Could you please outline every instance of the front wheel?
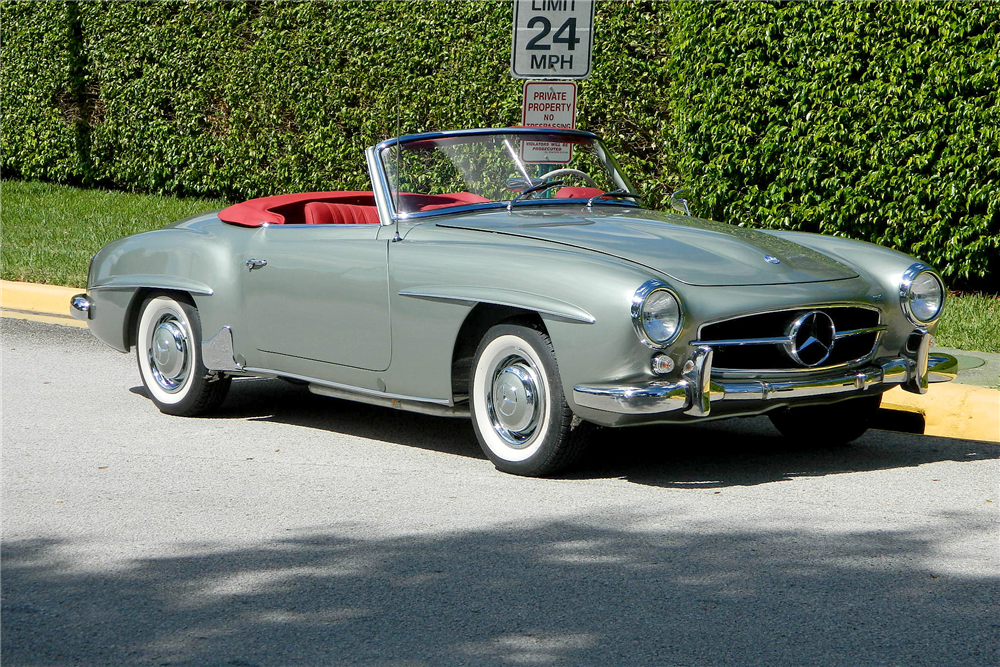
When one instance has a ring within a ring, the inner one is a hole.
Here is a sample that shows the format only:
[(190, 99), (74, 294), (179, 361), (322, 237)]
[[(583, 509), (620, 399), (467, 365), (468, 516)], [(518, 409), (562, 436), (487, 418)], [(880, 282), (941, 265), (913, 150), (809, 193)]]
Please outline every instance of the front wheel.
[(573, 415), (565, 400), (551, 341), (545, 333), (524, 326), (498, 325), (489, 330), (477, 350), (471, 376), (470, 406), (474, 428), (483, 451), (500, 471), (519, 475), (538, 476), (553, 474), (570, 466), (583, 450), (590, 425), (585, 423), (573, 424)]
[(163, 294), (149, 296), (141, 307), (136, 338), (136, 353), (141, 378), (148, 394), (160, 411), (176, 416), (193, 416), (211, 411), (222, 403), (230, 387), (231, 377), (212, 377), (202, 362), (200, 352), (201, 331), (198, 313), (194, 305), (182, 299)]
[(832, 404), (783, 409), (768, 414), (772, 423), (785, 437), (808, 445), (829, 446), (844, 445), (858, 438), (865, 433), (881, 404), (882, 393), (870, 396), (865, 396)]

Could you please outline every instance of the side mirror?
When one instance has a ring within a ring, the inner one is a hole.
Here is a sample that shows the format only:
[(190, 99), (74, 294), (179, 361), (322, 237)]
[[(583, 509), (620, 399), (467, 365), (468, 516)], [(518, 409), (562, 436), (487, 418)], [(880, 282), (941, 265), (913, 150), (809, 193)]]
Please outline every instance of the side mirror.
[(688, 204), (688, 200), (692, 193), (690, 189), (685, 188), (672, 193), (669, 204), (671, 209), (683, 213), (688, 216), (692, 216)]

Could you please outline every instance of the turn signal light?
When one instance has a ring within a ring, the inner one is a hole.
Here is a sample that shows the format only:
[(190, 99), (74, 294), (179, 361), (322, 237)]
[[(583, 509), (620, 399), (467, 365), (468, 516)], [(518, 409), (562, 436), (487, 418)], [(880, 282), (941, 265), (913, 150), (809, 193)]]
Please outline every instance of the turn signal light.
[(652, 370), (654, 374), (662, 375), (667, 374), (673, 371), (675, 367), (673, 359), (666, 355), (660, 355), (653, 356), (652, 363)]

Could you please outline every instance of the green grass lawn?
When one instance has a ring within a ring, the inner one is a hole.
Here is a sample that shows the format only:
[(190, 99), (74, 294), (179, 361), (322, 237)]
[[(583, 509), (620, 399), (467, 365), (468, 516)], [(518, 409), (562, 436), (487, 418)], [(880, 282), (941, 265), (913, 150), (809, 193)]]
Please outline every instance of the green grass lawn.
[(964, 294), (949, 296), (946, 301), (945, 313), (941, 321), (935, 338), (938, 345), (973, 351), (1000, 353), (1000, 297), (993, 295)]
[[(3, 279), (80, 287), (85, 287), (89, 258), (106, 243), (127, 235), (158, 228), (188, 216), (225, 207), (229, 203), (222, 199), (179, 198), (84, 189), (43, 183), (10, 180), (0, 183), (0, 273)], [(1000, 353), (1000, 300), (995, 295), (950, 295), (937, 335), (937, 343), (942, 346), (976, 351)]]
[(86, 287), (88, 262), (96, 251), (117, 238), (162, 227), (185, 217), (225, 207), (229, 203), (222, 199), (179, 198), (95, 190), (43, 183), (7, 180), (0, 182), (0, 275), (3, 279), (79, 287)]

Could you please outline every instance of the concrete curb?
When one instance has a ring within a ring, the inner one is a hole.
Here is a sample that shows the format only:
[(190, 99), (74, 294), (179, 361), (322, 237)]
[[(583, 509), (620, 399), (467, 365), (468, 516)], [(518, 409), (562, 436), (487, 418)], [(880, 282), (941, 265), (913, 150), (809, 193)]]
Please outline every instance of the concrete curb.
[(910, 412), (923, 415), (925, 423), (923, 434), (928, 435), (1000, 443), (1000, 391), (970, 385), (954, 383), (932, 384), (926, 394), (920, 395), (907, 392), (897, 387), (885, 393), (882, 402), (882, 409)]
[[(920, 414), (925, 418), (924, 434), (944, 437), (1000, 443), (1000, 391), (961, 383), (961, 375), (957, 383), (932, 384), (927, 394), (917, 395), (895, 388), (886, 393), (883, 400), (882, 409)], [(73, 295), (83, 292), (83, 289), (0, 280), (0, 316), (85, 328), (87, 323), (74, 319), (69, 313), (69, 300)]]
[(4, 317), (37, 321), (54, 324), (87, 328), (86, 323), (75, 319), (70, 315), (70, 297), (85, 291), (84, 289), (1, 280), (0, 285), (0, 313)]

